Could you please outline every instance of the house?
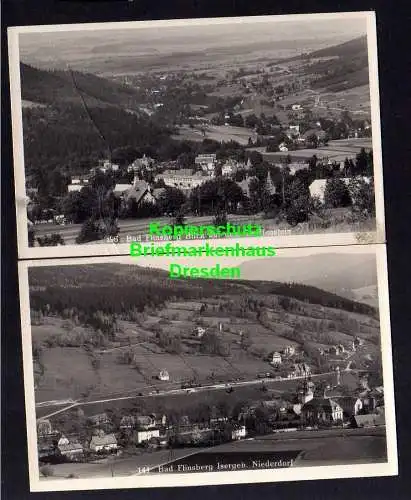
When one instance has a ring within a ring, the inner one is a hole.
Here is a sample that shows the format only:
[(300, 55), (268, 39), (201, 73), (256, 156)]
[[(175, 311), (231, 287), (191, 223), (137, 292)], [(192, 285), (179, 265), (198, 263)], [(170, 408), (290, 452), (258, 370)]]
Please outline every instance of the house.
[(339, 345), (335, 345), (330, 347), (329, 350), (329, 354), (336, 355), (338, 356), (345, 352), (344, 345), (343, 347), (340, 343)]
[(288, 375), (288, 378), (300, 377), (304, 377), (307, 376), (311, 374), (311, 370), (309, 366), (305, 363), (297, 363), (299, 364), (294, 364), (293, 369)]
[(204, 175), (204, 173), (197, 172), (195, 173), (190, 169), (182, 169), (178, 170), (166, 170), (161, 174), (156, 175), (156, 181), (162, 179), (166, 186), (177, 188), (183, 190), (190, 190), (203, 184), (208, 181), (212, 179), (213, 175)]
[(170, 378), (169, 374), (167, 370), (161, 370), (158, 376), (159, 380), (162, 381), (169, 381), (170, 379)]
[(232, 160), (227, 160), (222, 167), (222, 176), (227, 176), (232, 175), (236, 173), (238, 169), (238, 163)]
[(90, 450), (95, 452), (106, 451), (114, 450), (118, 448), (117, 440), (114, 434), (108, 434), (104, 435), (93, 436), (90, 442)]
[(138, 158), (131, 163), (127, 168), (127, 171), (137, 173), (144, 169), (148, 170), (152, 170), (151, 169), (154, 164), (154, 160), (152, 158), (148, 157), (144, 154), (142, 158)]
[(244, 439), (245, 438), (247, 434), (246, 427), (245, 425), (233, 425), (232, 431), (231, 434), (231, 439), (234, 440)]
[(362, 410), (363, 406), (363, 402), (359, 398), (350, 396), (340, 396), (336, 397), (333, 397), (333, 400), (337, 402), (341, 406), (343, 410), (343, 416), (346, 418), (350, 418), (358, 414), (360, 410)]
[(343, 419), (343, 409), (337, 402), (330, 398), (314, 398), (304, 404), (301, 410), (302, 417), (305, 422), (326, 422), (331, 423)]
[(62, 435), (61, 435), (57, 442), (57, 446), (65, 445), (69, 444), (69, 440), (66, 436)]
[(97, 414), (89, 417), (89, 420), (91, 424), (97, 426), (107, 424), (111, 423), (110, 422), (110, 420), (106, 413), (101, 413), (103, 414)]
[(103, 160), (101, 163), (100, 171), (106, 172), (110, 170), (114, 171), (118, 171), (119, 169), (119, 165), (111, 162), (110, 160)]
[(119, 197), (125, 202), (134, 202), (137, 204), (144, 202), (152, 203), (155, 204), (157, 200), (152, 194), (151, 189), (149, 184), (143, 180), (138, 179), (136, 175), (133, 182), (131, 185), (127, 184), (116, 184), (113, 190), (114, 194)]
[(130, 429), (134, 428), (136, 424), (136, 420), (134, 416), (126, 415), (121, 418), (120, 425), (119, 424), (120, 429)]
[(357, 336), (356, 336), (353, 342), (356, 347), (362, 346), (364, 344), (364, 340)]
[(291, 108), (293, 111), (297, 111), (302, 109), (302, 108), (301, 104), (293, 104)]
[(216, 163), (216, 154), (200, 154), (196, 156), (195, 161), (195, 165), (201, 167), (202, 170), (206, 172), (214, 172), (214, 170)]
[(310, 381), (308, 382), (307, 383), (305, 379), (303, 384), (300, 388), (298, 392), (298, 400), (301, 405), (303, 405), (308, 402), (312, 400), (314, 397), (314, 388), (315, 390), (314, 383)]
[(74, 178), (76, 179), (72, 179), (70, 184), (68, 184), (67, 189), (68, 193), (81, 191), (85, 186), (88, 186), (89, 182), (89, 178), (80, 179), (82, 178)]
[(278, 352), (274, 352), (272, 356), (271, 364), (276, 365), (278, 365), (282, 363), (282, 361), (281, 354)]
[(293, 356), (295, 353), (295, 347), (290, 345), (288, 346), (286, 346), (283, 350), (283, 354), (286, 356)]
[(136, 417), (136, 426), (141, 429), (147, 429), (152, 428), (156, 426), (156, 424), (154, 416), (142, 415)]
[(136, 433), (137, 443), (140, 444), (148, 441), (152, 438), (159, 438), (160, 434), (160, 430), (158, 429), (153, 429), (138, 430)]
[(53, 433), (52, 427), (50, 421), (47, 419), (42, 419), (37, 421), (37, 434), (39, 437), (52, 435)]
[(288, 150), (288, 148), (284, 142), (283, 142), (278, 146), (279, 150), (279, 151), (283, 152), (287, 152)]
[(373, 413), (375, 414), (358, 415), (354, 416), (352, 422), (353, 425), (358, 428), (365, 427), (372, 427), (385, 425), (385, 415), (380, 413)]
[(206, 333), (206, 329), (200, 326), (197, 326), (195, 332), (197, 337), (199, 338), (204, 337), (202, 336)]
[(82, 445), (79, 443), (73, 443), (69, 442), (66, 444), (58, 444), (58, 446), (57, 447), (61, 455), (72, 459), (84, 453), (84, 449)]
[(288, 129), (288, 131), (287, 135), (291, 136), (289, 137), (291, 138), (296, 137), (300, 135), (300, 126), (298, 125), (290, 125)]
[(166, 188), (153, 188), (151, 191), (151, 193), (155, 200), (158, 202), (166, 191)]

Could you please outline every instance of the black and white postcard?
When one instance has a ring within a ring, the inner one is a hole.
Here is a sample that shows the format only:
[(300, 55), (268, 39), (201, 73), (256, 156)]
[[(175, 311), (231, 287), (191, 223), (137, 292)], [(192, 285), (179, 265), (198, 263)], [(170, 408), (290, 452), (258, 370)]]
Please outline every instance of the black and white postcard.
[(20, 258), (93, 255), (125, 254), (131, 238), (147, 238), (149, 223), (211, 225), (230, 224), (260, 226), (263, 235), (276, 238), (281, 247), (374, 242), (385, 242), (376, 24), (373, 11), (304, 15), (13, 27), (8, 30), (11, 86), (16, 195)]
[[(267, 482), (397, 475), (397, 456), (385, 244), (329, 247), (276, 248), (276, 255), (269, 258), (198, 258), (149, 256), (136, 259), (130, 256), (27, 260), (19, 262), (24, 370), (30, 482), (32, 491), (81, 490)], [(202, 279), (171, 277), (175, 269), (209, 269), (218, 265), (222, 269), (238, 269), (237, 279)], [(254, 244), (265, 247), (276, 246), (275, 238), (258, 238)]]

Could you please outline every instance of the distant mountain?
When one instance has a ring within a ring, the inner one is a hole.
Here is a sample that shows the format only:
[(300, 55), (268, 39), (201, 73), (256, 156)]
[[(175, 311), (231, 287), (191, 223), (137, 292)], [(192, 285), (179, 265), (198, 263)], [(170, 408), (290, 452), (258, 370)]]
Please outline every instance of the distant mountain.
[(243, 279), (257, 280), (261, 279), (304, 284), (320, 288), (329, 292), (354, 300), (358, 300), (358, 295), (352, 291), (377, 284), (376, 262), (374, 254), (343, 254), (331, 253), (329, 254), (320, 254), (296, 258), (276, 258), (253, 260), (241, 264), (241, 275)]
[[(305, 68), (305, 72), (315, 76), (315, 81), (312, 82), (312, 88), (317, 89), (322, 89), (326, 91), (337, 92), (346, 90), (360, 86), (369, 85), (367, 38), (363, 36), (344, 43), (312, 52), (302, 58), (309, 60), (310, 64)], [(331, 58), (327, 60), (316, 60), (320, 58)]]
[(366, 36), (362, 36), (343, 43), (311, 52), (307, 57), (311, 58), (324, 57), (332, 57), (336, 56), (341, 57), (357, 57), (367, 53), (367, 40)]
[(64, 103), (81, 104), (83, 96), (89, 106), (119, 106), (123, 108), (136, 110), (139, 101), (137, 90), (121, 84), (92, 74), (75, 71), (48, 71), (38, 69), (26, 64), (20, 63), (22, 99), (36, 103), (45, 104), (60, 104)]

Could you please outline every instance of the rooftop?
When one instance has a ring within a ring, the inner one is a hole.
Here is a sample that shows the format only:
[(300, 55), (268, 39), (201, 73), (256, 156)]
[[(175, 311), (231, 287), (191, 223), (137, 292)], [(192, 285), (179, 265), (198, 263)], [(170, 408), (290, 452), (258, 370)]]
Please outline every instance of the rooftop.
[(104, 446), (113, 444), (117, 444), (117, 442), (116, 438), (114, 434), (106, 434), (108, 435), (100, 436), (93, 436), (90, 443), (90, 446), (94, 445), (97, 446)]

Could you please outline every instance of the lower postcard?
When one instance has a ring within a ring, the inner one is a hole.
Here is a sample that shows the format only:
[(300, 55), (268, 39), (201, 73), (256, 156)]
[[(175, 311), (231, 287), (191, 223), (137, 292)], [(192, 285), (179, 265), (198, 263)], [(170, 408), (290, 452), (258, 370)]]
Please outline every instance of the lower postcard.
[[(276, 248), (272, 257), (147, 257), (124, 256), (25, 261), (19, 263), (20, 292), (30, 481), (31, 491), (50, 491), (209, 485), (397, 475), (397, 457), (387, 275), (385, 245), (367, 245), (313, 248)], [(177, 276), (174, 269), (214, 269), (238, 269), (211, 280), (189, 271)], [(255, 239), (256, 245), (274, 248), (274, 240)]]

